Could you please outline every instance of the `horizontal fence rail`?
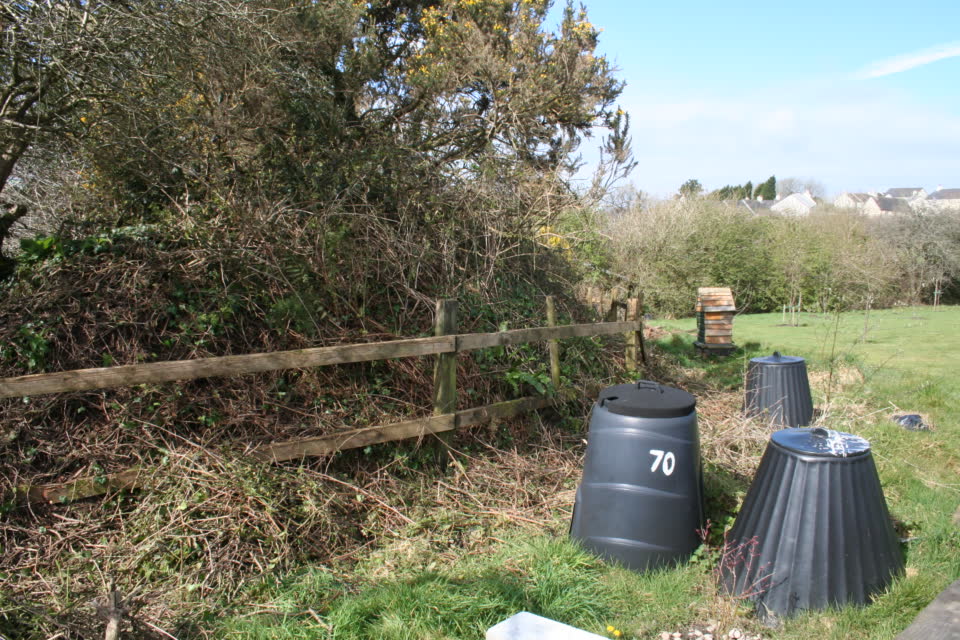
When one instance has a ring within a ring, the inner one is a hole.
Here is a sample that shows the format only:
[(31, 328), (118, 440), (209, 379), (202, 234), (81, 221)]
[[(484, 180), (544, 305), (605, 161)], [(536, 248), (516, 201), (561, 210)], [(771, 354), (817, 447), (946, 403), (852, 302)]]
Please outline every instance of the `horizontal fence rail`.
[[(646, 362), (642, 317), (642, 302), (637, 297), (626, 301), (626, 321), (556, 326), (554, 299), (547, 297), (547, 321), (550, 326), (479, 334), (457, 334), (457, 304), (455, 300), (438, 300), (435, 336), (431, 337), (232, 356), (224, 356), (37, 374), (0, 379), (0, 399), (237, 375), (420, 356), (435, 356), (433, 415), (388, 424), (351, 429), (323, 435), (246, 447), (243, 455), (273, 463), (334, 454), (349, 449), (410, 438), (432, 437), (444, 443), (451, 432), (495, 419), (507, 418), (575, 399), (579, 395), (571, 389), (560, 389), (559, 339), (626, 334), (625, 362), (628, 370), (635, 370), (640, 362)], [(549, 395), (520, 398), (457, 411), (456, 354), (486, 348), (539, 342), (550, 341), (549, 358), (554, 391)], [(115, 473), (51, 484), (18, 487), (10, 497), (16, 505), (45, 502), (62, 503), (145, 486), (158, 469), (145, 466), (136, 466)]]
[(455, 336), (436, 337), (316, 348), (244, 355), (228, 356), (85, 369), (0, 379), (0, 398), (37, 395), (196, 379), (209, 377), (228, 376), (281, 370), (363, 362), (393, 358), (429, 355), (453, 351), (455, 347)]
[[(255, 447), (250, 455), (265, 462), (280, 462), (333, 454), (341, 451), (409, 438), (421, 438), (483, 423), (492, 419), (503, 419), (559, 404), (577, 397), (570, 391), (553, 396), (527, 397), (459, 411), (451, 414), (426, 417), (384, 425), (365, 427), (312, 438), (303, 438)], [(17, 487), (12, 502), (19, 506), (41, 503), (60, 504), (107, 494), (115, 491), (136, 489), (147, 485), (158, 469), (145, 465), (138, 465), (116, 473), (51, 484)]]
[(533, 328), (490, 333), (453, 335), (253, 354), (150, 363), (39, 374), (0, 379), (0, 399), (158, 383), (282, 370), (374, 361), (387, 359), (463, 352), (484, 348), (574, 337), (609, 335), (639, 330), (639, 321), (629, 321)]

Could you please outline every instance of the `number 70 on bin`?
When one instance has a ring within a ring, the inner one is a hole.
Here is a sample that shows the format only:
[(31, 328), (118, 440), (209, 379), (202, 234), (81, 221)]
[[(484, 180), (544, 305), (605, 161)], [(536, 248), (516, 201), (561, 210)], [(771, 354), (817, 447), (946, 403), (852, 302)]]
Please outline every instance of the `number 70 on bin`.
[(650, 455), (654, 456), (654, 460), (651, 468), (651, 472), (656, 472), (660, 469), (664, 475), (669, 476), (673, 473), (676, 461), (675, 456), (673, 452), (656, 449), (652, 449), (648, 451)]

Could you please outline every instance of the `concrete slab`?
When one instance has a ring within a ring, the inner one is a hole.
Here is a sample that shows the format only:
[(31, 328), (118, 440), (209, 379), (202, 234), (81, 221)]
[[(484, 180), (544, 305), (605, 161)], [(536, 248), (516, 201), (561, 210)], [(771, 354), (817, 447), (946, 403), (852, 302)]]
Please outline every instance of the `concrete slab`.
[(960, 639), (960, 579), (946, 589), (920, 613), (911, 625), (895, 638), (895, 640), (953, 640)]
[(521, 612), (488, 629), (485, 636), (486, 640), (608, 640), (601, 636), (546, 618), (527, 612)]

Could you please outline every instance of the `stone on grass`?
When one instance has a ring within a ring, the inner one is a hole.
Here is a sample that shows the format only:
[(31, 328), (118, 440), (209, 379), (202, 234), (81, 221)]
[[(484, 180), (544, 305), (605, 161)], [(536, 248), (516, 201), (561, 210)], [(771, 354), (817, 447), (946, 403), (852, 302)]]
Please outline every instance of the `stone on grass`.
[(905, 429), (911, 431), (930, 431), (930, 426), (925, 422), (920, 414), (903, 414), (893, 416), (892, 420)]

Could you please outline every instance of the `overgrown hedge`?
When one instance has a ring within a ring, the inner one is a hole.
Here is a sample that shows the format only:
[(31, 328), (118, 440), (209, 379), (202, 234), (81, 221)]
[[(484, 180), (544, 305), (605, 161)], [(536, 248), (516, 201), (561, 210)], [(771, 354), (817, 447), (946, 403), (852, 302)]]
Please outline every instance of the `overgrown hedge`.
[(690, 315), (698, 286), (732, 286), (740, 309), (753, 312), (779, 311), (784, 304), (818, 311), (932, 302), (936, 290), (943, 292), (942, 302), (958, 301), (957, 278), (960, 274), (960, 213), (945, 212), (872, 218), (823, 206), (804, 218), (766, 213), (759, 216), (743, 208), (702, 198), (681, 202), (664, 202), (610, 213), (605, 226), (613, 268), (644, 291), (649, 307), (663, 314)]

